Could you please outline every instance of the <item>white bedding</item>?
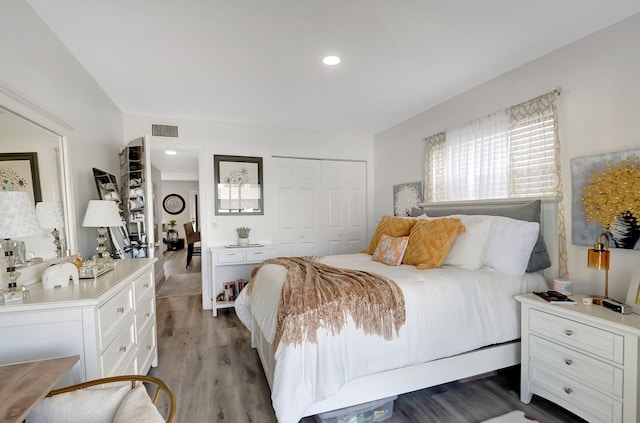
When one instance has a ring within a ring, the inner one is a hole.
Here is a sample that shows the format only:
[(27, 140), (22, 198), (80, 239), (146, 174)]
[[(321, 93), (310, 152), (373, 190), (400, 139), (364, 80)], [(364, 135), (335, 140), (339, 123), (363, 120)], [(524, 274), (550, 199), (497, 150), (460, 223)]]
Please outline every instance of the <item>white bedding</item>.
[[(519, 338), (519, 309), (513, 297), (519, 293), (548, 288), (544, 279), (540, 274), (527, 274), (522, 278), (497, 272), (489, 268), (473, 271), (451, 267), (423, 270), (407, 265), (394, 267), (375, 262), (366, 253), (322, 257), (322, 262), (338, 267), (369, 271), (389, 277), (399, 285), (405, 297), (406, 323), (395, 340), (385, 341), (381, 336), (365, 335), (355, 328), (351, 320), (339, 336), (332, 336), (328, 333), (318, 333), (318, 344), (304, 343), (295, 347), (280, 343), (275, 353), (276, 364), (272, 386), (273, 407), (280, 423), (298, 422), (311, 405), (332, 395), (345, 383), (360, 376), (412, 365)], [(274, 336), (279, 295), (287, 270), (277, 265), (265, 265), (258, 274), (250, 297), (244, 289), (236, 302), (236, 312), (241, 321), (251, 330), (251, 314), (268, 342), (272, 342)]]

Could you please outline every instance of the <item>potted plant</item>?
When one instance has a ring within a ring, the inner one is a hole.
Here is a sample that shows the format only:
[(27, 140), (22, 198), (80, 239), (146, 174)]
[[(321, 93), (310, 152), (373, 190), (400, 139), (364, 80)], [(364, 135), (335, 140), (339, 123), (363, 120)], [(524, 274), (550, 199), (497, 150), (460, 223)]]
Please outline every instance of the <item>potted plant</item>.
[(169, 250), (175, 250), (177, 246), (178, 238), (178, 233), (175, 229), (176, 224), (176, 220), (171, 219), (167, 224), (171, 227), (170, 228), (167, 232), (167, 238), (168, 244), (167, 246)]
[(238, 245), (246, 246), (249, 242), (249, 236), (250, 228), (246, 227), (239, 227), (237, 228), (236, 228), (238, 239)]

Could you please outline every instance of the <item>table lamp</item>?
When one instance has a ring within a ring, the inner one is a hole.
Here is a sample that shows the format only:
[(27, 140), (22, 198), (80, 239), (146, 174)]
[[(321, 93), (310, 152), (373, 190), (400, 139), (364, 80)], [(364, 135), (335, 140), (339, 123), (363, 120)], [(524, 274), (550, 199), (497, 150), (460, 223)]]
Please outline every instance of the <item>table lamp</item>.
[(41, 235), (42, 230), (36, 216), (35, 209), (31, 200), (26, 192), (18, 191), (0, 191), (0, 240), (0, 244), (4, 251), (6, 270), (9, 278), (8, 285), (9, 292), (3, 294), (5, 302), (9, 302), (22, 300), (22, 294), (17, 291), (17, 280), (21, 273), (15, 271), (16, 262), (16, 258), (13, 253), (16, 243), (12, 238), (21, 238)]
[(104, 257), (106, 248), (107, 248), (104, 244), (107, 240), (106, 236), (107, 228), (123, 226), (123, 222), (116, 202), (108, 200), (91, 200), (88, 205), (85, 213), (82, 225), (84, 227), (93, 227), (97, 228), (98, 234), (97, 240), (99, 245), (96, 248), (100, 257)]
[[(601, 270), (605, 269), (605, 287), (604, 298), (608, 298), (608, 271), (610, 266), (610, 262), (609, 239), (607, 234), (604, 232), (599, 235), (598, 239), (593, 248), (588, 250), (588, 267)], [(600, 303), (602, 296), (599, 302), (597, 297), (595, 303)], [(600, 242), (604, 236), (605, 243)]]
[(60, 233), (58, 228), (64, 228), (65, 224), (63, 207), (62, 202), (40, 202), (36, 204), (36, 214), (42, 228), (45, 229), (52, 229), (51, 234), (54, 239), (54, 244), (56, 247), (56, 254), (58, 258), (61, 258), (64, 250), (64, 240), (60, 240)]

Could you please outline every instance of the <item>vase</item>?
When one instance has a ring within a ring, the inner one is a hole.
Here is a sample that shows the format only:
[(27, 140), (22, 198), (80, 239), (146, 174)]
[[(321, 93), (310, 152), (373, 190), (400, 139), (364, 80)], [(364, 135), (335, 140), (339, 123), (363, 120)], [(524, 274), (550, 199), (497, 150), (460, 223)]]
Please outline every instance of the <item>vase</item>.
[(633, 249), (640, 238), (640, 229), (638, 226), (637, 218), (630, 213), (626, 212), (616, 219), (614, 223), (609, 226), (609, 233), (611, 234), (611, 238), (616, 248)]
[(249, 239), (247, 238), (238, 238), (238, 245), (243, 246), (247, 246), (249, 243)]

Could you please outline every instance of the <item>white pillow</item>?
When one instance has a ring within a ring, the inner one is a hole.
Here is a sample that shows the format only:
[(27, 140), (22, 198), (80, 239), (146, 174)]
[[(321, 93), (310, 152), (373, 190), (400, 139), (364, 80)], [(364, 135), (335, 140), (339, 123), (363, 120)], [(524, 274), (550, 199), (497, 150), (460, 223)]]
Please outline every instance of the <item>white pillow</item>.
[(526, 271), (531, 254), (538, 238), (539, 230), (539, 223), (535, 222), (529, 222), (498, 216), (490, 216), (493, 223), (493, 233), (488, 248), (485, 259), (485, 265), (502, 272), (512, 274), (518, 277), (522, 277)]
[(26, 418), (26, 423), (111, 423), (118, 408), (123, 399), (131, 389), (131, 385), (127, 384), (119, 387), (99, 388), (86, 388), (52, 396), (41, 400), (36, 408)]
[(470, 270), (476, 270), (482, 267), (484, 263), (488, 245), (492, 237), (492, 223), (491, 219), (471, 219), (466, 215), (457, 215), (453, 216), (460, 218), (465, 226), (466, 232), (457, 236), (443, 264)]
[(124, 398), (119, 406), (113, 419), (113, 423), (165, 423), (164, 419), (161, 415), (149, 396), (143, 384), (139, 383), (134, 389), (129, 391)]

